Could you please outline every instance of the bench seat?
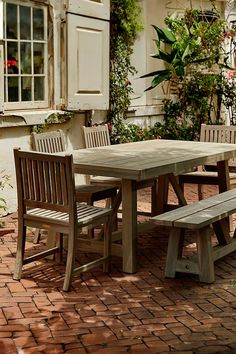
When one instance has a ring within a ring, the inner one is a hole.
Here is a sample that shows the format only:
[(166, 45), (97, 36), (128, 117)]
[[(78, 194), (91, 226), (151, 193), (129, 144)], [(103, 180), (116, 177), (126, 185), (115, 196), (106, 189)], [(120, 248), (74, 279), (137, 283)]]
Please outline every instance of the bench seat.
[[(219, 259), (236, 250), (236, 238), (235, 234), (231, 237), (229, 231), (229, 227), (227, 218), (234, 213), (236, 213), (236, 188), (200, 201), (176, 209), (153, 217), (149, 220), (157, 225), (170, 227), (165, 274), (166, 277), (175, 277), (176, 272), (182, 272), (194, 274), (198, 274), (201, 281), (209, 283), (214, 282), (214, 262)], [(195, 230), (197, 241), (197, 256), (190, 259), (186, 259), (182, 257), (184, 236), (185, 229)], [(218, 241), (218, 245), (214, 247), (211, 246), (212, 227)]]

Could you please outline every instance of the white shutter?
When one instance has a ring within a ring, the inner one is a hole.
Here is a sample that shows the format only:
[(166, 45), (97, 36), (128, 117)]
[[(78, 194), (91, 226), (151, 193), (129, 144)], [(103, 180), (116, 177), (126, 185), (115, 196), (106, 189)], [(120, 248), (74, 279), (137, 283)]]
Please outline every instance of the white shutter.
[(67, 80), (68, 98), (67, 103), (68, 109), (74, 110), (97, 109), (108, 109), (109, 101), (109, 22), (107, 21), (89, 18), (68, 13), (67, 16), (68, 31), (67, 38), (68, 47), (67, 56)]
[(68, 7), (67, 11), (71, 12), (76, 14), (89, 16), (102, 19), (109, 19), (110, 17), (110, 0), (68, 0)]

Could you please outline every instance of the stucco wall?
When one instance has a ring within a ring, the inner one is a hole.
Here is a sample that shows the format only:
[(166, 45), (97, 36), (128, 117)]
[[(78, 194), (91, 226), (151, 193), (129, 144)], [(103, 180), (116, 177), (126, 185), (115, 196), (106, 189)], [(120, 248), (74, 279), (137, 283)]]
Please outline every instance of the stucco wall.
[[(15, 174), (13, 152), (14, 147), (19, 147), (23, 150), (31, 150), (31, 142), (30, 135), (32, 126), (26, 126), (0, 128), (0, 179), (5, 174), (10, 177), (10, 181), (9, 181), (13, 188), (9, 186), (5, 186), (3, 191), (0, 191), (0, 197), (6, 198), (7, 206), (7, 212), (11, 212), (15, 211), (17, 207), (16, 192)], [(84, 148), (84, 143), (82, 133), (81, 126), (85, 124), (85, 115), (81, 113), (74, 116), (69, 122), (61, 124), (52, 124), (47, 131), (62, 129), (65, 133), (68, 152), (74, 149)], [(81, 183), (85, 183), (85, 177), (82, 175), (77, 175), (76, 180)]]

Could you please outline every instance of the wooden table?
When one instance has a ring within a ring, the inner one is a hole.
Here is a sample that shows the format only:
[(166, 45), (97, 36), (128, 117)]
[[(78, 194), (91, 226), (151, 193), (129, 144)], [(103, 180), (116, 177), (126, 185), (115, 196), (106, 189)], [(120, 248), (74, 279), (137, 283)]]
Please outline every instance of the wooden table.
[(122, 219), (123, 224), (122, 233), (123, 257), (123, 271), (129, 273), (133, 273), (137, 270), (136, 251), (137, 221), (137, 203), (136, 182), (154, 177), (158, 177), (158, 213), (163, 211), (163, 208), (166, 201), (167, 190), (169, 181), (172, 181), (174, 187), (181, 204), (186, 204), (185, 200), (176, 181), (174, 176), (191, 170), (195, 166), (217, 162), (218, 173), (220, 177), (220, 193), (229, 189), (229, 181), (228, 160), (236, 156), (236, 145), (232, 144), (227, 144), (166, 140), (154, 140), (87, 149), (73, 150), (75, 173), (116, 177), (122, 178), (122, 206), (123, 210)]

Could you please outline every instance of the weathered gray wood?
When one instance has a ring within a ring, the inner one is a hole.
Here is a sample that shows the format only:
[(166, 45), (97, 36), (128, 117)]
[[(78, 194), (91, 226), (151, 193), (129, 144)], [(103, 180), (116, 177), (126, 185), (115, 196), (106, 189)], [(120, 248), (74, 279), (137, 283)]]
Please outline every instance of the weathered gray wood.
[(225, 192), (197, 202), (189, 205), (184, 206), (157, 216), (150, 218), (150, 222), (151, 221), (159, 225), (171, 226), (192, 228), (196, 229), (204, 227), (204, 223), (208, 224), (224, 218), (236, 210), (236, 189)]
[[(85, 147), (88, 149), (102, 147), (106, 147), (111, 145), (109, 132), (107, 123), (103, 125), (88, 127), (83, 126), (84, 139), (85, 143)], [(150, 179), (146, 180), (142, 180), (137, 183), (137, 189), (141, 189), (151, 187), (152, 192), (151, 195), (151, 215), (155, 215), (156, 208), (156, 204), (157, 184), (156, 179)], [(113, 177), (109, 177), (97, 176), (95, 174), (91, 174), (90, 179), (90, 183), (96, 185), (97, 183), (109, 185), (114, 186), (120, 190), (122, 183), (120, 178)], [(121, 198), (120, 201), (121, 203)], [(119, 204), (118, 207), (119, 209)]]
[[(77, 203), (75, 197), (75, 187), (72, 155), (64, 156), (57, 156), (51, 154), (32, 152), (20, 151), (20, 149), (14, 149), (16, 174), (18, 195), (18, 216), (19, 220), (17, 249), (16, 256), (16, 266), (13, 278), (17, 280), (21, 278), (23, 264), (27, 264), (52, 254), (59, 252), (60, 247), (56, 246), (44, 251), (29, 257), (25, 257), (26, 226), (32, 226), (39, 228), (45, 228), (51, 231), (68, 234), (68, 248), (64, 283), (63, 290), (69, 291), (72, 280), (72, 276), (76, 270), (75, 265), (75, 257), (77, 238), (77, 234), (80, 228), (90, 225), (93, 227), (97, 225), (104, 225), (104, 255), (92, 263), (81, 267), (78, 271), (84, 271), (100, 264), (104, 264), (104, 269), (108, 272), (109, 266), (111, 243), (111, 225), (112, 213), (111, 209), (100, 208)], [(37, 174), (37, 169), (33, 170), (37, 164), (41, 164), (41, 170), (42, 174)], [(45, 189), (47, 196), (46, 201), (41, 197), (45, 195)], [(61, 240), (58, 245), (62, 246)]]
[[(223, 182), (221, 174), (225, 172), (225, 168), (218, 166), (218, 173), (205, 171), (206, 170), (199, 165), (198, 170), (199, 171), (187, 173), (179, 176), (179, 181), (182, 186), (183, 190), (183, 185), (186, 183), (198, 184), (199, 188), (198, 189), (199, 199), (202, 199), (203, 196), (202, 191), (202, 185), (219, 185), (220, 192), (224, 191), (229, 188), (222, 185)], [(200, 142), (206, 142), (223, 143), (236, 144), (236, 126), (216, 125), (211, 125), (201, 124)], [(228, 180), (223, 179), (232, 186), (236, 184), (236, 173), (231, 172), (230, 174), (227, 170), (227, 176)], [(229, 161), (229, 167), (226, 168), (231, 168), (231, 166), (235, 167), (235, 158), (231, 158)], [(206, 165), (217, 165), (214, 163), (203, 163)], [(219, 163), (225, 163), (223, 160)]]
[(197, 231), (197, 251), (199, 267), (199, 277), (200, 281), (208, 283), (210, 283), (214, 282), (214, 266), (211, 241), (211, 237), (210, 226), (202, 228), (202, 229)]
[[(126, 213), (123, 213), (122, 220), (123, 218), (123, 229), (124, 233), (122, 235), (123, 259), (123, 271), (128, 273), (132, 273), (136, 272), (137, 268), (136, 255), (136, 251), (137, 243), (136, 245), (137, 223), (137, 212), (136, 214), (137, 206), (137, 202), (136, 183), (133, 181), (123, 179), (122, 182), (122, 197), (123, 205), (126, 205)], [(123, 237), (128, 234), (130, 237)], [(136, 204), (136, 208), (132, 207)]]
[(214, 261), (215, 261), (231, 253), (236, 250), (236, 239), (232, 239), (230, 243), (222, 247), (223, 246), (217, 246), (213, 247), (213, 257)]
[(179, 246), (181, 233), (181, 229), (177, 228), (171, 228), (169, 236), (168, 246), (166, 263), (165, 272), (165, 276), (167, 277), (171, 277), (171, 278), (175, 277), (176, 271), (176, 265), (178, 260), (179, 250)]
[[(96, 185), (76, 185), (76, 200), (79, 202), (84, 202), (89, 205), (93, 205), (97, 201), (105, 199), (111, 199), (112, 201), (111, 207), (113, 208), (117, 194), (118, 186), (110, 186), (102, 184), (98, 184)], [(62, 130), (55, 131), (37, 134), (32, 132), (32, 146), (35, 151), (50, 153), (65, 152), (66, 148), (65, 136)], [(58, 170), (56, 172), (55, 178), (53, 175), (51, 187), (53, 192), (52, 195), (53, 200), (56, 201), (56, 196), (60, 199), (61, 195), (61, 191), (65, 184), (60, 185), (60, 174), (63, 174), (62, 177), (65, 177), (65, 172)], [(34, 243), (38, 243), (40, 239), (40, 230), (35, 231)], [(95, 235), (93, 229), (89, 229), (89, 235), (91, 238)], [(51, 188), (47, 187), (47, 194), (50, 195), (50, 189)], [(114, 211), (114, 218), (117, 213), (117, 209), (113, 209)], [(40, 173), (42, 176), (41, 167), (40, 167)], [(58, 183), (57, 184), (55, 179), (57, 179)]]
[(191, 274), (199, 275), (199, 264), (194, 259), (178, 259), (177, 264), (176, 262), (176, 267), (175, 272), (178, 273), (176, 272)]
[[(236, 190), (234, 189), (209, 198), (151, 218), (155, 224), (167, 226), (171, 227), (169, 237), (167, 259), (165, 272), (166, 276), (174, 277), (177, 271), (181, 271), (189, 273), (198, 274), (201, 281), (209, 283), (214, 282), (214, 261), (236, 250), (236, 238), (232, 239), (229, 235), (229, 229), (226, 220), (226, 218), (236, 212)], [(178, 252), (184, 246), (180, 244), (180, 233), (181, 229), (191, 229), (196, 230), (197, 240), (198, 267), (195, 267), (193, 260), (183, 260)], [(219, 243), (219, 246), (213, 250), (211, 243), (211, 237), (212, 231), (210, 227), (212, 223)]]
[[(73, 151), (75, 171), (79, 173), (109, 177), (113, 177), (130, 180), (141, 181), (147, 179), (159, 177), (166, 179), (165, 175), (172, 173), (176, 176), (182, 173), (192, 170), (195, 166), (213, 163), (219, 161), (231, 159), (236, 156), (236, 146), (233, 144), (225, 144), (185, 141), (177, 141), (160, 139), (133, 143), (113, 145), (96, 148), (82, 149)], [(129, 226), (122, 229), (123, 239), (134, 237), (133, 231), (130, 235), (126, 230), (132, 229), (132, 220), (125, 219)], [(163, 212), (163, 204), (166, 199), (164, 194), (159, 198), (162, 189), (158, 189), (158, 212)], [(128, 213), (128, 207), (123, 203), (123, 209), (124, 213)], [(128, 250), (125, 257), (132, 257), (133, 252), (129, 254)], [(133, 202), (132, 209), (136, 210), (137, 206)], [(124, 262), (128, 264), (128, 259)]]

